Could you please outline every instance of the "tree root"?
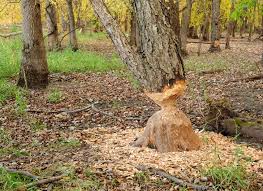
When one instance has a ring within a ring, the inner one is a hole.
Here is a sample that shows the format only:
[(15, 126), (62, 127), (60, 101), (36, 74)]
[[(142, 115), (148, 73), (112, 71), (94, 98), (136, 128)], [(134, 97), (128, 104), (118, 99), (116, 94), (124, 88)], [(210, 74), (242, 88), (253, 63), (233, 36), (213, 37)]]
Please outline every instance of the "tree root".
[(200, 191), (205, 191), (209, 189), (211, 187), (199, 185), (189, 183), (183, 180), (173, 176), (167, 173), (162, 170), (151, 167), (147, 167), (143, 165), (140, 165), (136, 167), (136, 168), (141, 171), (148, 171), (152, 173), (156, 174), (164, 178), (166, 178), (171, 181), (180, 186), (186, 186), (195, 190)]

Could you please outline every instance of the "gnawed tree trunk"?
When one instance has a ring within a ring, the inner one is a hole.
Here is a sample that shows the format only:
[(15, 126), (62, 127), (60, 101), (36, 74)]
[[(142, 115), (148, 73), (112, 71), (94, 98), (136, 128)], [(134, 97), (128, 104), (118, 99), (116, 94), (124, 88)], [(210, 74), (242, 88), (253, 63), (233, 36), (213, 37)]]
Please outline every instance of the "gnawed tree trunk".
[(192, 1), (193, 0), (187, 0), (187, 3), (186, 8), (183, 12), (182, 16), (181, 29), (181, 34), (180, 32), (181, 38), (181, 47), (182, 53), (187, 55), (188, 54), (187, 51), (187, 37), (189, 25), (191, 17)]
[(45, 88), (48, 84), (48, 68), (46, 56), (46, 51), (44, 46), (43, 31), (42, 32), (41, 15), (40, 4), (39, 0), (21, 0), (21, 7), (23, 19), (22, 30), (23, 28), (23, 42), (22, 57), (21, 66), (18, 83), (18, 86), (30, 88), (34, 89), (37, 88)]
[(138, 25), (138, 31), (140, 42), (140, 49), (136, 51), (133, 47), (129, 45), (128, 41), (125, 36), (121, 31), (117, 23), (110, 14), (102, 0), (91, 0), (94, 9), (112, 40), (121, 58), (128, 66), (135, 76), (141, 83), (149, 97), (162, 107), (162, 110), (154, 114), (149, 120), (144, 133), (134, 144), (136, 146), (147, 146), (156, 148), (159, 152), (163, 152), (198, 149), (201, 144), (199, 138), (193, 131), (190, 120), (178, 109), (175, 106), (175, 102), (178, 97), (183, 94), (185, 87), (185, 76), (183, 62), (178, 45), (178, 38), (170, 25), (170, 21), (166, 14), (167, 8), (164, 4), (157, 0), (152, 1), (138, 0), (133, 2), (134, 13), (136, 14), (136, 21)]
[(220, 51), (220, 18), (220, 0), (212, 0), (212, 13), (211, 30), (211, 43), (212, 41), (209, 51), (212, 52)]
[(69, 23), (69, 28), (70, 32), (69, 36), (71, 49), (74, 51), (77, 51), (78, 50), (78, 46), (76, 34), (76, 30), (74, 14), (73, 9), (72, 0), (66, 0), (67, 2), (68, 9)]
[(48, 38), (48, 50), (50, 51), (59, 49), (58, 32), (57, 19), (56, 10), (54, 5), (50, 0), (46, 0), (46, 16), (47, 20)]

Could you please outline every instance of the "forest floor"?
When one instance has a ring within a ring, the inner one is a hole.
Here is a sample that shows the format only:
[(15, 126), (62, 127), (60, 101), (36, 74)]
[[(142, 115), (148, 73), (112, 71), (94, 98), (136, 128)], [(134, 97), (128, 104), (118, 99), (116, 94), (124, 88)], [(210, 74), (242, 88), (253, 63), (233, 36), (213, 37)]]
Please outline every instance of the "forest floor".
[[(144, 95), (141, 90), (125, 69), (117, 72), (55, 73), (50, 74), (50, 84), (47, 89), (28, 91), (21, 96), (9, 100), (0, 109), (0, 136), (1, 140), (0, 157), (0, 164), (7, 168), (22, 169), (42, 177), (48, 177), (66, 173), (66, 178), (47, 186), (53, 185), (53, 190), (187, 190), (158, 175), (138, 170), (139, 165), (158, 168), (186, 182), (209, 186), (215, 190), (262, 190), (263, 184), (263, 159), (262, 142), (248, 142), (236, 137), (226, 137), (220, 134), (206, 131), (208, 110), (207, 99), (227, 99), (232, 106), (234, 111), (246, 117), (256, 119), (263, 119), (263, 79), (250, 81), (240, 80), (249, 77), (259, 75), (263, 68), (255, 63), (260, 60), (263, 51), (262, 42), (258, 41), (248, 42), (242, 39), (238, 39), (232, 43), (232, 49), (212, 54), (207, 52), (209, 45), (203, 44), (201, 57), (196, 55), (197, 43), (190, 43), (188, 47), (190, 54), (185, 60), (188, 82), (188, 88), (185, 95), (178, 102), (178, 106), (190, 117), (196, 132), (203, 142), (202, 148), (197, 151), (169, 153), (157, 153), (154, 149), (144, 148), (136, 148), (128, 145), (141, 134), (148, 118), (159, 108)], [(110, 41), (103, 37), (90, 41), (80, 40), (82, 50), (95, 52), (109, 58), (116, 54)], [(0, 178), (0, 185), (4, 180)], [(13, 188), (6, 186), (6, 190)], [(27, 183), (28, 179), (21, 182)], [(42, 191), (47, 187), (43, 186)]]

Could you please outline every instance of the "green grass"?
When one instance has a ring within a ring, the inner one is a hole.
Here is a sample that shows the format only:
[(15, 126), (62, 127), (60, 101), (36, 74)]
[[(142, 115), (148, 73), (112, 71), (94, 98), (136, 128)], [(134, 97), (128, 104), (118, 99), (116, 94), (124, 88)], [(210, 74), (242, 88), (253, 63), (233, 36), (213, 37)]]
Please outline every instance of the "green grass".
[[(24, 185), (29, 183), (32, 182), (32, 179), (29, 178), (18, 174), (16, 173), (11, 173), (7, 172), (4, 168), (0, 167), (0, 190), (3, 191), (13, 191), (18, 189), (19, 187), (21, 190), (25, 190), (21, 188), (24, 186)], [(30, 188), (32, 189), (28, 189), (29, 191), (38, 190), (35, 188)]]
[(16, 157), (28, 156), (31, 154), (23, 150), (17, 149), (19, 148), (11, 147), (2, 147), (4, 148), (0, 148), (0, 156), (3, 156), (12, 155)]
[[(83, 72), (81, 73), (90, 72), (99, 72), (118, 71), (122, 71), (125, 67), (122, 63), (120, 59), (115, 55), (111, 58), (107, 58), (92, 52), (88, 52), (80, 50), (76, 52), (72, 52), (69, 48), (62, 51), (54, 52), (49, 52), (47, 55), (49, 70), (52, 73), (60, 73)], [(0, 106), (4, 104), (6, 100), (16, 97), (18, 91), (19, 91), (15, 84), (8, 82), (9, 77), (15, 77), (18, 75), (20, 63), (21, 55), (22, 44), (21, 40), (17, 37), (18, 38), (6, 39), (0, 39), (0, 51), (1, 49), (0, 58)], [(91, 35), (86, 33), (79, 35), (80, 39), (87, 40), (102, 39), (107, 37), (104, 33), (96, 33)]]
[(87, 52), (80, 50), (76, 52), (72, 52), (70, 49), (66, 49), (60, 52), (51, 52), (48, 54), (48, 58), (49, 70), (54, 73), (58, 73), (63, 72), (63, 73), (78, 72), (106, 72), (110, 71), (123, 70), (124, 66), (121, 61), (117, 56), (113, 56), (112, 58), (106, 58), (102, 56), (95, 53)]
[(232, 191), (236, 191), (242, 189), (247, 189), (247, 188), (249, 185), (248, 179), (248, 175), (245, 169), (242, 165), (233, 165), (235, 164), (224, 167), (218, 166), (214, 166), (208, 169), (206, 173), (206, 176), (210, 177), (215, 185), (215, 188), (216, 190), (221, 189), (227, 189)]
[(5, 102), (7, 99), (14, 98), (19, 90), (18, 90), (17, 86), (11, 83), (4, 79), (0, 79), (0, 106), (5, 104)]
[(56, 89), (52, 89), (48, 96), (48, 102), (51, 103), (60, 103), (62, 100), (62, 96), (63, 96), (62, 92)]
[(98, 40), (104, 40), (108, 38), (106, 33), (102, 32), (96, 32), (98, 33), (91, 32), (81, 33), (78, 31), (77, 30), (78, 41), (83, 42)]

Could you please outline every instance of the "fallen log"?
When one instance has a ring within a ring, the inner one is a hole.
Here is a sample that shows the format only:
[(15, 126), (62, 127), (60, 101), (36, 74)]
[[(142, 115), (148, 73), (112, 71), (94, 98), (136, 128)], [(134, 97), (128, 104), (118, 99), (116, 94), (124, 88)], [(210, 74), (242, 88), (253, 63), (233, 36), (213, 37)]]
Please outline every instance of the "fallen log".
[(147, 167), (143, 165), (140, 165), (136, 167), (136, 168), (141, 171), (148, 171), (152, 173), (156, 174), (164, 178), (166, 178), (171, 181), (180, 186), (188, 186), (186, 187), (191, 188), (198, 191), (205, 191), (209, 189), (211, 187), (199, 185), (189, 183), (183, 180), (173, 176), (167, 173), (162, 170), (151, 167)]

